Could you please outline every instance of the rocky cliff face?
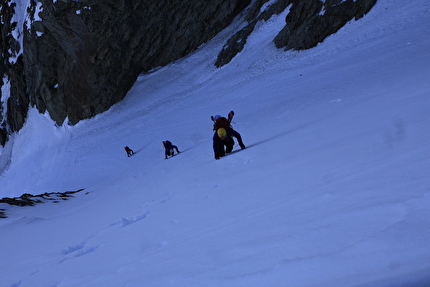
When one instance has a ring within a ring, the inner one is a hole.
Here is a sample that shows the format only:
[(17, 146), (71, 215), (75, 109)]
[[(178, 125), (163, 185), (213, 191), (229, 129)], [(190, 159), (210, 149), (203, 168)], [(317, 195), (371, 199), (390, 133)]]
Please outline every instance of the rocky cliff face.
[(30, 104), (37, 107), (41, 113), (48, 111), (52, 119), (61, 126), (67, 118), (69, 123), (73, 124), (102, 112), (123, 98), (141, 72), (169, 63), (184, 56), (215, 35), (228, 25), (235, 16), (249, 4), (250, 0), (219, 0), (207, 1), (185, 0), (152, 0), (140, 1), (118, 0), (51, 0), (29, 1), (28, 16), (22, 32), (22, 53), (20, 53), (19, 41), (15, 38), (18, 23), (13, 22), (12, 15), (19, 12), (14, 0), (1, 0), (2, 24), (2, 75), (6, 74), (5, 84), (10, 85), (10, 95), (3, 109), (1, 141), (4, 142), (6, 134), (19, 130), (23, 125)]
[(286, 24), (273, 41), (277, 48), (283, 48), (287, 50), (293, 49), (298, 50), (308, 49), (314, 47), (328, 36), (336, 32), (348, 22), (353, 19), (357, 20), (365, 15), (375, 4), (377, 0), (279, 0), (274, 2), (261, 12), (261, 7), (266, 4), (269, 0), (257, 0), (249, 10), (247, 18), (248, 24), (229, 39), (219, 54), (215, 65), (218, 67), (229, 63), (234, 56), (241, 51), (246, 43), (247, 38), (252, 32), (256, 24), (260, 21), (268, 20), (272, 15), (280, 13), (289, 8), (289, 12), (285, 20)]
[(28, 0), (27, 17), (21, 28), (15, 18), (18, 8), (15, 3), (19, 0), (1, 0), (1, 60), (0, 73), (3, 77), (2, 102), (0, 113), (0, 143), (4, 144), (9, 134), (19, 130), (23, 126), (29, 106), (36, 106), (41, 113), (48, 111), (52, 119), (61, 126), (67, 118), (69, 124), (73, 124), (102, 112), (124, 98), (140, 73), (165, 65), (186, 55), (214, 36), (229, 24), (235, 16), (247, 7), (247, 26), (232, 37), (220, 52), (215, 65), (219, 67), (228, 63), (244, 46), (247, 38), (258, 21), (264, 20), (289, 8), (290, 12), (286, 19), (286, 25), (274, 40), (276, 47), (288, 49), (305, 49), (313, 47), (353, 18), (360, 18), (375, 4), (376, 0), (280, 0), (276, 1), (260, 0), (217, 0), (208, 1), (188, 0), (152, 0), (140, 1), (118, 0)]

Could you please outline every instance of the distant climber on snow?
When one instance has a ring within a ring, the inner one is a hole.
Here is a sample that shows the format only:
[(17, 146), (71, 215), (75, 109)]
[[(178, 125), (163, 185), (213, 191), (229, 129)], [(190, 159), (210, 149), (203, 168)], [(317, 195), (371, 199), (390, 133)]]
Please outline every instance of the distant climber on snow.
[(228, 114), (228, 118), (222, 117), (218, 115), (211, 117), (214, 122), (214, 130), (215, 132), (213, 136), (213, 147), (216, 160), (220, 159), (220, 157), (224, 156), (232, 151), (235, 143), (233, 137), (237, 139), (240, 146), (242, 150), (245, 149), (245, 145), (243, 143), (241, 135), (231, 127), (231, 121), (234, 115), (233, 110)]
[(129, 157), (134, 154), (134, 151), (130, 148), (127, 146), (124, 147), (124, 148), (126, 152), (128, 157)]
[(169, 158), (167, 157), (170, 156), (174, 156), (174, 151), (175, 149), (177, 153), (180, 153), (177, 146), (173, 145), (170, 141), (166, 140), (167, 141), (163, 141), (163, 145), (165, 149), (165, 159)]

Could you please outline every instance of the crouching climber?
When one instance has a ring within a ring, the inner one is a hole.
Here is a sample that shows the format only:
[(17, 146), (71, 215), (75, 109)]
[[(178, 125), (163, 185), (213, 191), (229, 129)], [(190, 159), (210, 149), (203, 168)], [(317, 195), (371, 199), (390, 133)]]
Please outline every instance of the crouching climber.
[(124, 148), (126, 152), (128, 157), (129, 157), (134, 154), (134, 151), (130, 148), (128, 146), (124, 147)]
[(163, 141), (163, 145), (165, 149), (165, 159), (169, 158), (167, 157), (170, 156), (174, 156), (174, 151), (176, 150), (177, 153), (180, 153), (177, 146), (173, 145), (170, 141), (166, 140), (167, 141)]
[(220, 159), (220, 157), (224, 156), (232, 151), (235, 143), (233, 138), (234, 136), (237, 140), (241, 149), (245, 149), (245, 146), (242, 141), (241, 135), (236, 131), (231, 128), (220, 128), (215, 131), (213, 138), (213, 147), (215, 158), (216, 160)]
[(214, 128), (215, 132), (213, 136), (213, 146), (215, 157), (217, 160), (221, 157), (231, 152), (233, 149), (235, 143), (233, 138), (234, 136), (237, 140), (241, 149), (245, 149), (245, 145), (243, 143), (241, 135), (236, 131), (232, 128), (231, 124), (234, 114), (233, 110), (228, 113), (228, 118), (222, 117), (219, 115), (213, 116), (211, 117), (214, 122)]

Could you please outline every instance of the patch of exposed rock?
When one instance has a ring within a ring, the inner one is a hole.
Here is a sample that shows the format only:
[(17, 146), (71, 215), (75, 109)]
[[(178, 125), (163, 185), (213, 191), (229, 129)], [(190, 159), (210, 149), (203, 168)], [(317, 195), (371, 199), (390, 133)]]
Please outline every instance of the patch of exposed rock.
[[(27, 194), (29, 193), (24, 194), (19, 197), (10, 198), (6, 197), (0, 199), (0, 208), (2, 204), (6, 207), (6, 204), (9, 205), (22, 207), (27, 206), (33, 206), (36, 204), (51, 202), (56, 203), (73, 198), (75, 194), (84, 191), (84, 189), (80, 189), (75, 191), (59, 192), (46, 193), (38, 195)], [(6, 213), (6, 208), (1, 208), (0, 209), (0, 218), (7, 218)]]

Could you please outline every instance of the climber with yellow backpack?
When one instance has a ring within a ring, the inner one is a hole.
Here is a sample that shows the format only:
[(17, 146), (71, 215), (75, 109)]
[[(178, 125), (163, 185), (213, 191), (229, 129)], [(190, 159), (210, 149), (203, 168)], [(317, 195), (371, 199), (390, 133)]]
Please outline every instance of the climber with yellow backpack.
[(220, 157), (224, 156), (232, 151), (235, 143), (232, 137), (236, 138), (242, 150), (246, 148), (242, 141), (241, 135), (231, 127), (231, 121), (234, 115), (232, 110), (228, 115), (228, 119), (224, 117), (218, 115), (210, 117), (214, 122), (214, 130), (215, 132), (213, 136), (213, 147), (216, 160), (220, 159)]

